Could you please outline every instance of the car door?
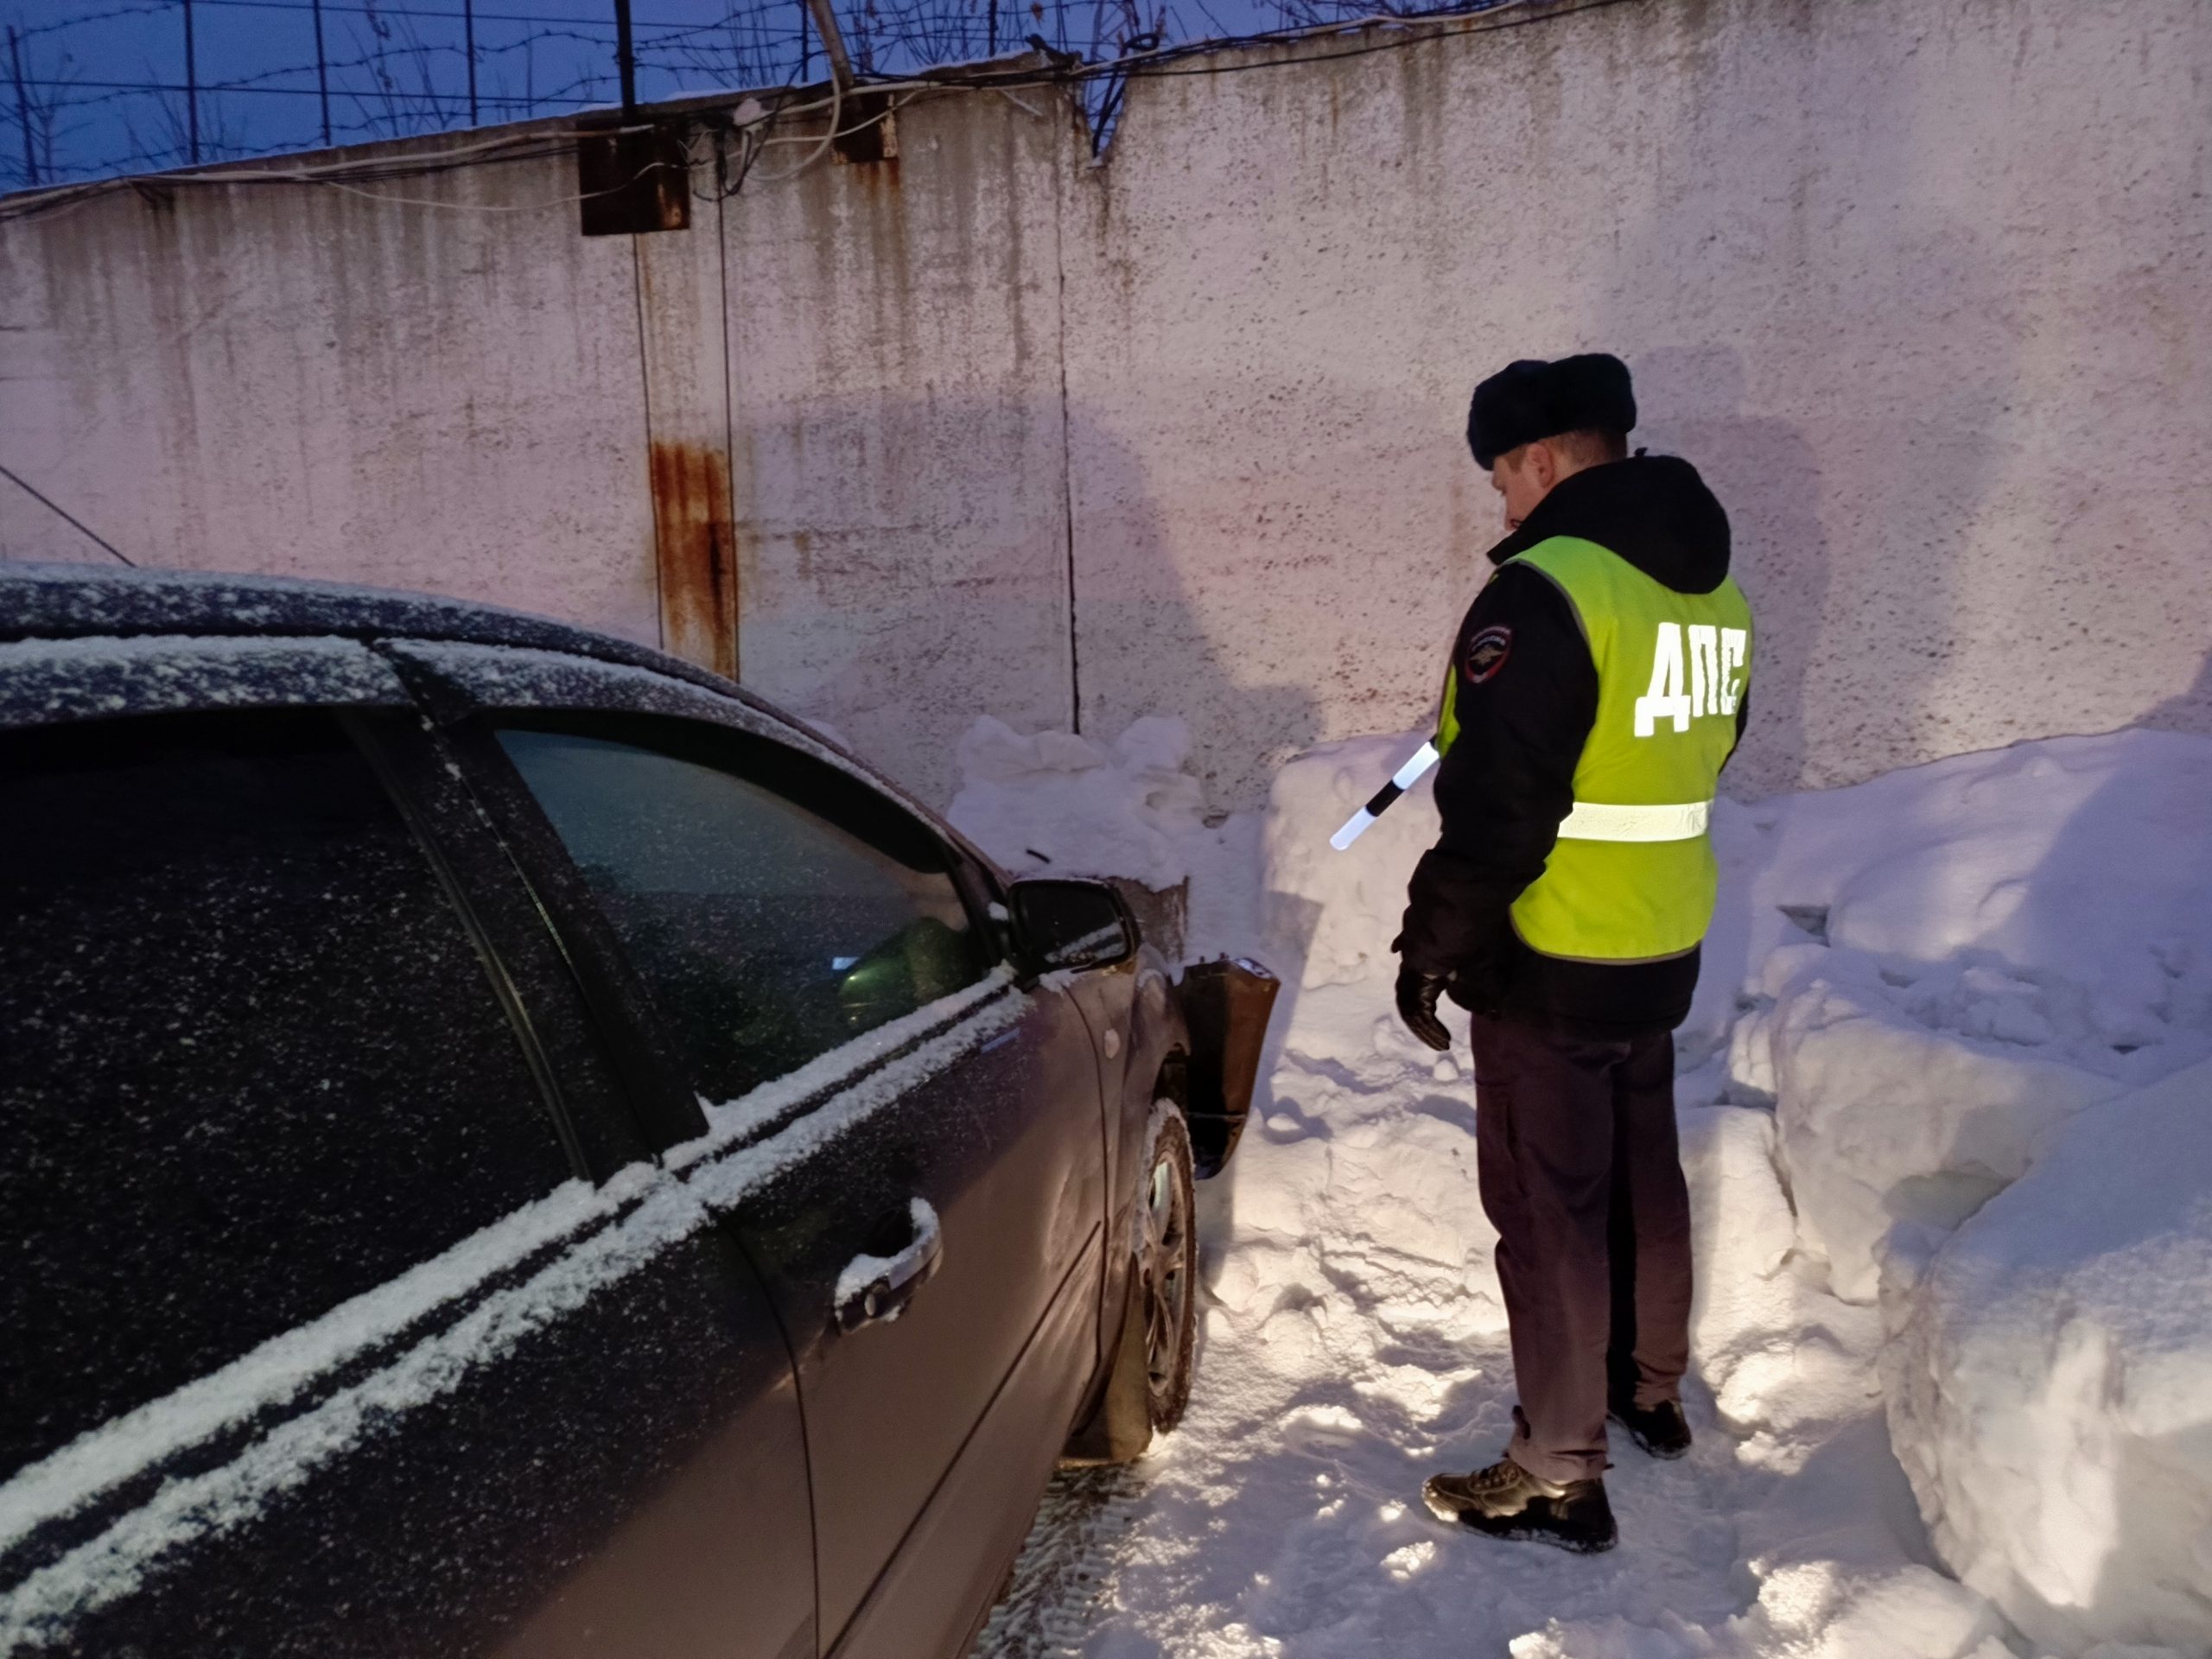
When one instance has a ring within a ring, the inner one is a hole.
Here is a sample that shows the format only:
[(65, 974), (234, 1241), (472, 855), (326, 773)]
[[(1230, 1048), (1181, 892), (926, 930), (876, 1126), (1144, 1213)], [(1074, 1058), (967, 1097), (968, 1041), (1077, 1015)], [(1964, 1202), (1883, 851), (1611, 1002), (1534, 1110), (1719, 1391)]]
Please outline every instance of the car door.
[(427, 755), (404, 687), (370, 652), (335, 642), (143, 640), (11, 651), (0, 700), (0, 1648), (10, 1652), (305, 1655), (654, 1654), (786, 1659), (815, 1651), (808, 1501), (794, 1382), (772, 1306), (736, 1248), (706, 1228), (665, 1224), (675, 1188), (617, 1116), (518, 877)]
[(1102, 1246), (1103, 1114), (1091, 1043), (1065, 989), (1016, 986), (958, 853), (928, 823), (843, 764), (730, 700), (626, 670), (467, 648), (409, 646), (409, 660), (457, 696), (448, 717), (484, 776), (511, 767), (539, 824), (505, 809), (513, 834), (557, 840), (594, 919), (645, 988), (673, 1060), (705, 1105), (709, 1134), (668, 1156), (721, 1169), (719, 1193), (776, 1302), (798, 1365), (815, 1504), (820, 1623), (825, 1650), (910, 1658), (952, 1651), (984, 1606), (1023, 1532), (1092, 1369)]

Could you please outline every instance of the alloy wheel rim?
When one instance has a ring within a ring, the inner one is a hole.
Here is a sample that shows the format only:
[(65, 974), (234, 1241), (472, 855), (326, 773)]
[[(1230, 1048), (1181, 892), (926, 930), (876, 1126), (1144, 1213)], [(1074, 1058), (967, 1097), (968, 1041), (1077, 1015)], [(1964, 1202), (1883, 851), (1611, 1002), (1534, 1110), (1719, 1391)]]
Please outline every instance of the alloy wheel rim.
[(1189, 1290), (1185, 1259), (1188, 1219), (1184, 1211), (1184, 1195), (1170, 1163), (1163, 1160), (1154, 1166), (1146, 1209), (1145, 1278), (1148, 1382), (1155, 1398), (1165, 1394), (1173, 1385)]

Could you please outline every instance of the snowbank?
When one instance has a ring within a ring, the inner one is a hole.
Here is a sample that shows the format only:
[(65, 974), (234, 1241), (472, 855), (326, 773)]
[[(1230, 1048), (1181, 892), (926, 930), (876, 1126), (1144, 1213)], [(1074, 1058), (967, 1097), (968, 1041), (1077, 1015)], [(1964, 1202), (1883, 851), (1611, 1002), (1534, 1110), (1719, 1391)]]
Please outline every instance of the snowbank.
[(1274, 948), (1302, 963), (1301, 982), (1308, 988), (1352, 982), (1376, 971), (1395, 973), (1389, 944), (1395, 937), (1414, 866), (1435, 840), (1439, 823), (1432, 792), (1433, 770), (1410, 789), (1345, 852), (1332, 849), (1327, 838), (1387, 780), (1426, 739), (1419, 734), (1351, 740), (1318, 747), (1283, 766), (1273, 783), (1262, 838), (1267, 932)]
[(1938, 1555), (2040, 1644), (2068, 1655), (2098, 1643), (2162, 1643), (2212, 1654), (2212, 742), (2168, 733), (2034, 742), (1892, 774), (1858, 787), (1734, 807), (1721, 820), (1726, 897), (1699, 1002), (1706, 1027), (1729, 1031), (1715, 1081), (1725, 1099), (1772, 1102), (1801, 1250), (1848, 1301), (1879, 1300), (1891, 1339), (1881, 1355), (1887, 1423)]
[(1871, 1303), (1878, 1289), (1879, 1257), (1891, 1228), (1901, 1221), (1950, 1229), (2026, 1170), (2036, 1140), (2076, 1110), (2120, 1091), (2113, 1080), (2017, 1046), (2012, 1052), (1928, 1028), (1898, 1007), (1872, 958), (1812, 944), (1781, 948), (1768, 959), (1759, 984), (1773, 1005), (1743, 1020), (1730, 1046), (1736, 1080), (1777, 1102), (1780, 1153), (1789, 1175), (1802, 1244), (1828, 1267), (1832, 1288), (1847, 1300)]
[(961, 739), (956, 753), (963, 784), (947, 811), (950, 821), (1010, 873), (1124, 876), (1163, 891), (1185, 880), (1190, 874), (1189, 841), (1205, 836), (1201, 783), (1185, 770), (1191, 744), (1187, 727), (1180, 719), (1149, 717), (1138, 720), (1109, 746), (1065, 732), (1021, 734), (1000, 720), (985, 715)]
[[(1783, 1181), (1777, 1117), (1763, 1104), (1685, 1103), (1681, 1147), (1693, 1196), (1698, 1285), (1693, 1315), (1698, 1448), (1685, 1464), (1656, 1465), (1627, 1452), (1609, 1478), (1624, 1542), (1602, 1568), (1540, 1550), (1501, 1551), (1438, 1530), (1414, 1500), (1427, 1472), (1490, 1461), (1510, 1433), (1511, 1373), (1491, 1230), (1474, 1187), (1474, 1094), (1465, 1048), (1437, 1057), (1402, 1030), (1389, 1003), (1394, 937), (1412, 866), (1436, 831), (1427, 789), (1409, 793), (1347, 854), (1330, 850), (1326, 837), (1420, 741), (1412, 735), (1334, 744), (1293, 761), (1278, 774), (1258, 843), (1262, 907), (1244, 940), (1289, 980), (1251, 1127), (1227, 1178), (1205, 1189), (1204, 1374), (1185, 1427), (1141, 1467), (1141, 1513), (1092, 1534), (1119, 1538), (1108, 1616), (1083, 1648), (1103, 1659), (1165, 1652), (1198, 1656), (1509, 1650), (1519, 1659), (1744, 1659), (1779, 1653), (1847, 1659), (2006, 1659), (1990, 1603), (1929, 1567), (1910, 1490), (1887, 1448), (1873, 1357), (1882, 1338), (1878, 1311), (1836, 1301), (1806, 1262)], [(1708, 1034), (1710, 1100), (1721, 1095), (1747, 944), (1737, 944)], [(1753, 854), (1771, 843), (1748, 817), (1740, 827)]]
[(2195, 1653), (2212, 1652), (2212, 1065), (2203, 1065), (2077, 1118), (2053, 1138), (2031, 1172), (1992, 1201), (1923, 1263), (1904, 1248), (1893, 1254), (1883, 1297), (1896, 1332), (1884, 1366), (1892, 1436), (1943, 1557), (2037, 1642), (2070, 1652), (2094, 1641), (2166, 1643)]
[(1055, 1521), (1096, 1541), (1072, 1579), (1084, 1605), (1110, 1607), (1066, 1648), (1104, 1659), (1504, 1651), (1522, 1659), (2175, 1659), (2212, 1653), (2195, 1616), (2212, 1580), (2211, 1200), (2204, 1128), (2212, 1115), (2212, 742), (2152, 733), (2046, 742), (1940, 763), (1850, 789), (1718, 808), (1722, 893), (1695, 1009), (1678, 1040), (1681, 1140), (1696, 1230), (1690, 1459), (1661, 1465), (1624, 1451), (1608, 1478), (1624, 1543), (1600, 1565), (1441, 1534), (1413, 1501), (1425, 1473), (1487, 1462), (1506, 1441), (1513, 1395), (1502, 1306), (1474, 1179), (1474, 1095), (1465, 1049), (1433, 1056), (1397, 1027), (1388, 991), (1407, 877), (1436, 830), (1425, 784), (1341, 854), (1326, 837), (1421, 741), (1417, 734), (1332, 744), (1282, 768), (1264, 823), (1168, 836), (1225, 949), (1258, 953), (1287, 978), (1249, 1131), (1227, 1176), (1203, 1191), (1204, 1370), (1185, 1428), (1097, 1497), (1113, 1518)]
[(2176, 734), (2138, 732), (2032, 743), (1893, 773), (1857, 787), (1732, 807), (1719, 816), (1725, 894), (1688, 1037), (1732, 1030), (1719, 1093), (1732, 1100), (1776, 1103), (1783, 1155), (1807, 1249), (1827, 1262), (1838, 1294), (1864, 1302), (1876, 1294), (1884, 1237), (1897, 1220), (1949, 1228), (2024, 1172), (2037, 1139), (2082, 1108), (2212, 1054), (2212, 742)]

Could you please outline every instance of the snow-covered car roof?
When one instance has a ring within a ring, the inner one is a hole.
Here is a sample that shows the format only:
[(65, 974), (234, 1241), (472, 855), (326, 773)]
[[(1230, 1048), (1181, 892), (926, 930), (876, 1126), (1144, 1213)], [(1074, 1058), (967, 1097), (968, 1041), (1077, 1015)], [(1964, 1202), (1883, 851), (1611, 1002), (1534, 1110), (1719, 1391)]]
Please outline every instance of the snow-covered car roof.
[(729, 680), (660, 651), (590, 630), (491, 605), (430, 595), (305, 579), (48, 563), (0, 564), (0, 640), (149, 635), (399, 637), (546, 649), (654, 670), (740, 699), (802, 730), (804, 724)]
[(995, 872), (996, 864), (903, 789), (825, 734), (734, 682), (662, 651), (588, 629), (485, 603), (309, 579), (55, 563), (0, 563), (0, 642), (160, 636), (379, 639), (398, 639), (514, 647), (563, 653), (666, 675), (741, 703), (804, 740), (808, 747), (826, 747), (873, 785), (917, 810)]

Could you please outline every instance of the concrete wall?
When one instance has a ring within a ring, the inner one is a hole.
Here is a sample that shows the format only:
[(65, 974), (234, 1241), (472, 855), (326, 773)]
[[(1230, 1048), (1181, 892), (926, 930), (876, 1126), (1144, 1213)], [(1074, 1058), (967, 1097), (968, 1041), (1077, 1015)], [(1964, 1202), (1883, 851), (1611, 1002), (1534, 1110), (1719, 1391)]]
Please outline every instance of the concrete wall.
[[(1072, 717), (1066, 461), (1060, 362), (1064, 323), (1058, 251), (1059, 199), (1074, 135), (1067, 119), (1034, 117), (997, 97), (918, 104), (899, 117), (897, 161), (862, 166), (820, 166), (788, 184), (750, 187), (732, 203), (728, 249), (734, 476), (741, 561), (743, 677), (834, 727), (858, 748), (941, 803), (957, 788), (950, 747), (980, 713), (997, 713), (1027, 728), (1067, 726)], [(787, 165), (794, 151), (770, 151), (759, 170)]]
[[(269, 186), (108, 196), (0, 228), (0, 459), (139, 563), (333, 578), (499, 600), (652, 639), (658, 633), (632, 246), (627, 238), (581, 239), (570, 207), (542, 213), (476, 211), (574, 195), (574, 163), (567, 159), (433, 174), (383, 188), (441, 206), (396, 206), (346, 192)], [(14, 558), (104, 558), (44, 509), (0, 480), (0, 549)]]
[[(1318, 740), (1417, 723), (1497, 518), (1459, 436), (1468, 386), (1510, 356), (1611, 348), (1637, 370), (1645, 442), (1696, 460), (1728, 503), (1764, 641), (1738, 790), (1829, 782), (2017, 737), (2151, 721), (2212, 732), (2212, 5), (2176, 0), (1642, 0), (1502, 13), (1412, 47), (1381, 33), (1211, 60), (1136, 83), (1104, 166), (1048, 94), (957, 93), (900, 112), (898, 161), (770, 178), (806, 152), (772, 149), (734, 200), (696, 204), (692, 231), (629, 239), (578, 237), (571, 207), (490, 214), (276, 187), (103, 200), (0, 231), (0, 457), (133, 553), (162, 563), (327, 574), (496, 598), (737, 660), (747, 681), (830, 724), (928, 795), (950, 795), (951, 742), (977, 712), (1110, 734), (1140, 713), (1186, 714), (1219, 805), (1252, 804), (1276, 760)], [(677, 455), (705, 455), (707, 539), (730, 562), (736, 600), (719, 645), (685, 607), (683, 531), (651, 486)], [(573, 171), (554, 160), (410, 180), (404, 194), (505, 207), (569, 194)], [(0, 483), (0, 549), (11, 557), (71, 552), (72, 534)]]

